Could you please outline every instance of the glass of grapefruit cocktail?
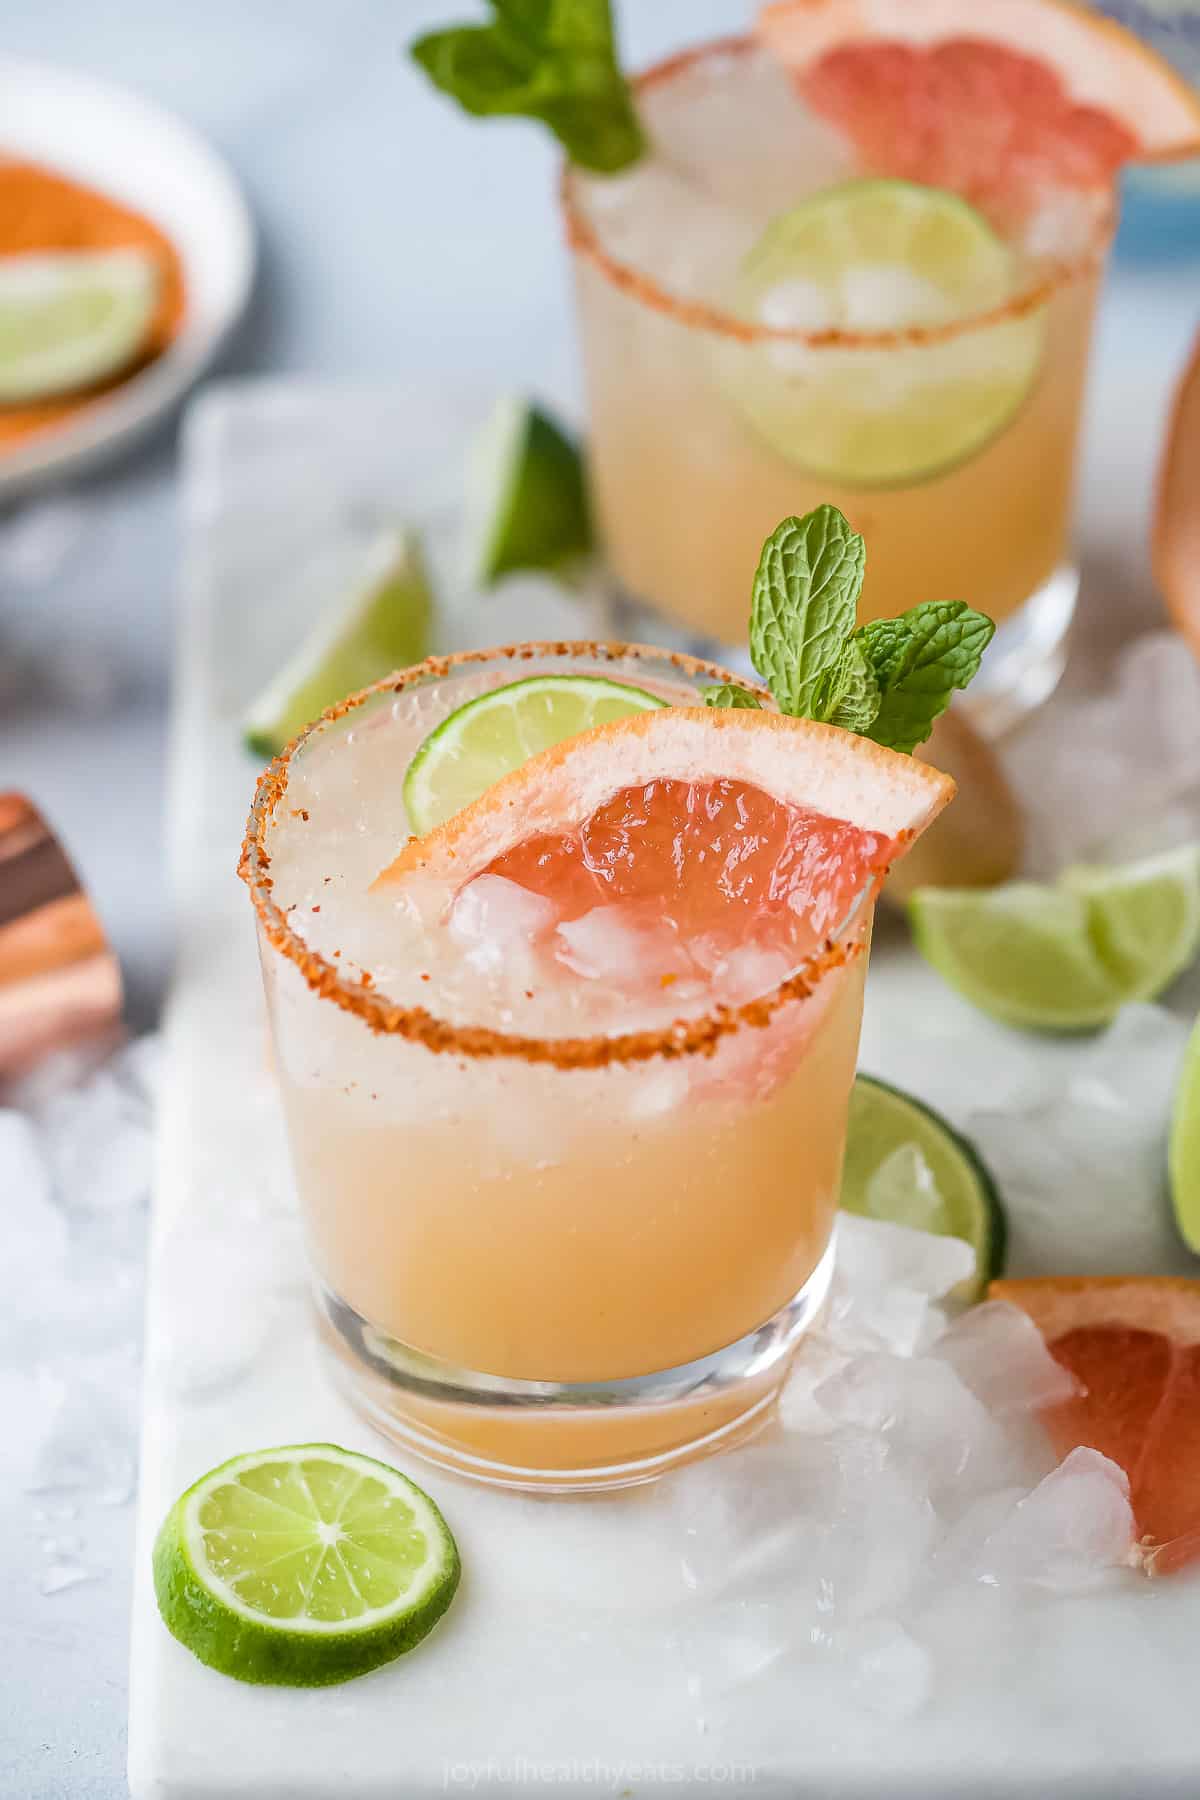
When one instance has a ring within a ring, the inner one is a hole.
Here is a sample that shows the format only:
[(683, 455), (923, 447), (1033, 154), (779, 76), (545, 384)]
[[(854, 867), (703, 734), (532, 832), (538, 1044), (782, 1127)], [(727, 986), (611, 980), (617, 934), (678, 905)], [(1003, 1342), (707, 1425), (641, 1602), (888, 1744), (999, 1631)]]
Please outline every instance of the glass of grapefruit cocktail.
[[(322, 1335), (350, 1395), (386, 1433), (435, 1460), (493, 1482), (558, 1489), (630, 1483), (732, 1438), (763, 1416), (826, 1289), (874, 899), (887, 866), (948, 799), (953, 784), (921, 763), (834, 727), (765, 710), (702, 708), (700, 689), (727, 676), (690, 658), (634, 648), (581, 644), (522, 647), (434, 660), (359, 694), (309, 729), (260, 781), (242, 864), (257, 914), (277, 1069), (311, 1251)], [(472, 763), (496, 757), (514, 771), (473, 800)]]
[(617, 176), (568, 167), (562, 185), (588, 391), (593, 499), (629, 627), (645, 608), (684, 627), (691, 647), (741, 641), (744, 570), (773, 519), (831, 498), (871, 545), (863, 616), (884, 616), (938, 594), (966, 595), (1002, 627), (971, 704), (996, 727), (1045, 697), (1058, 677), (1077, 584), (1071, 549), (1072, 490), (1093, 312), (1114, 222), (1116, 173), (1126, 160), (1195, 150), (1200, 137), (1197, 99), (1136, 39), (1060, 0), (783, 0), (762, 10), (754, 36), (702, 46), (649, 71), (633, 89), (650, 150)]

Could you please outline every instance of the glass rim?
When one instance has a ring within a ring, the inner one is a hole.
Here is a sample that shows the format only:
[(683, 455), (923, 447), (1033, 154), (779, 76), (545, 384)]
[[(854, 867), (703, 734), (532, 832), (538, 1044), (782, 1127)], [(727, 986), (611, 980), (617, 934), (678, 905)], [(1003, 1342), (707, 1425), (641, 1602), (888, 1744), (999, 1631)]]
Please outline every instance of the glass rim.
[[(1027, 316), (1045, 305), (1060, 288), (1101, 266), (1114, 236), (1118, 218), (1117, 191), (1112, 184), (1085, 247), (1075, 256), (1052, 260), (1026, 285), (995, 306), (936, 324), (864, 330), (833, 326), (819, 328), (771, 325), (742, 317), (725, 308), (675, 294), (642, 269), (611, 254), (579, 204), (575, 190), (581, 172), (564, 159), (559, 180), (559, 197), (569, 251), (587, 261), (613, 286), (639, 304), (669, 317), (681, 326), (747, 344), (792, 344), (818, 350), (878, 350), (928, 347)], [(745, 33), (709, 40), (680, 51), (640, 72), (631, 83), (636, 94), (660, 86), (708, 58), (738, 56), (763, 48), (754, 36)]]
[(247, 886), (261, 933), (268, 943), (296, 967), (312, 993), (362, 1021), (376, 1035), (398, 1037), (437, 1053), (451, 1053), (475, 1060), (505, 1058), (566, 1069), (590, 1069), (713, 1054), (721, 1040), (741, 1030), (766, 1027), (783, 1006), (812, 997), (826, 975), (852, 962), (865, 948), (863, 936), (852, 928), (870, 907), (887, 872), (883, 869), (864, 890), (840, 930), (807, 956), (793, 973), (764, 995), (735, 1006), (719, 1004), (703, 1014), (629, 1032), (545, 1037), (503, 1031), (493, 1026), (454, 1023), (421, 1006), (393, 1001), (377, 989), (369, 970), (353, 981), (334, 962), (313, 950), (288, 922), (287, 914), (274, 897), (268, 834), (287, 788), (290, 762), (314, 734), (382, 694), (399, 694), (424, 681), (438, 681), (480, 663), (534, 661), (564, 657), (612, 662), (642, 658), (668, 664), (684, 675), (723, 682), (736, 679), (718, 665), (687, 654), (646, 645), (576, 640), (532, 642), (432, 656), (408, 669), (390, 675), (325, 710), (278, 754), (258, 778), (236, 871)]

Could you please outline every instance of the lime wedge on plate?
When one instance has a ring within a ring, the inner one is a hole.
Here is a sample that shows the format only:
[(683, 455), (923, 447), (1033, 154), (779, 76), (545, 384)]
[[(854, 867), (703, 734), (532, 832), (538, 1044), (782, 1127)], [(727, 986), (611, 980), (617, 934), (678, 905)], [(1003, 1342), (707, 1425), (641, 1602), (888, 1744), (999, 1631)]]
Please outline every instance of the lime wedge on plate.
[(366, 554), (359, 583), (321, 622), (251, 708), (242, 724), (247, 748), (260, 755), (277, 755), (296, 734), (338, 701), (392, 672), (421, 661), (428, 653), (433, 601), (419, 539), (413, 531), (384, 531)]
[(739, 315), (757, 324), (803, 332), (912, 333), (910, 339), (880, 344), (767, 340), (749, 350), (734, 341), (724, 353), (725, 385), (732, 401), (777, 451), (814, 474), (854, 487), (924, 480), (977, 451), (1011, 419), (1031, 386), (1041, 357), (1045, 323), (1040, 311), (941, 336), (938, 329), (1003, 307), (1020, 282), (1017, 258), (982, 215), (956, 194), (899, 180), (861, 179), (818, 193), (772, 223), (741, 266), (730, 301)]
[(409, 1650), (423, 1638), (447, 1609), (459, 1584), (460, 1566), (454, 1539), (435, 1505), (421, 1489), (387, 1465), (326, 1443), (265, 1450), (236, 1457), (206, 1475), (179, 1498), (161, 1527), (153, 1557), (156, 1598), (166, 1626), (201, 1662), (245, 1682), (298, 1686), (330, 1685), (367, 1672)]
[(1176, 1221), (1184, 1241), (1193, 1252), (1200, 1253), (1200, 1025), (1198, 1021), (1187, 1046), (1174, 1100), (1168, 1150), (1169, 1182)]
[(927, 888), (915, 891), (909, 909), (917, 944), (928, 960), (962, 996), (996, 1018), (1013, 1025), (1049, 1031), (1086, 1030), (1108, 1024), (1125, 1003), (1155, 999), (1194, 958), (1200, 945), (1200, 848), (1190, 846), (1116, 869), (1080, 868), (1068, 871), (1055, 886), (1016, 882), (987, 891)]
[(130, 248), (99, 252), (37, 253), (0, 257), (0, 405), (22, 405), (90, 388), (123, 371), (137, 355), (145, 340), (159, 300), (160, 276), (157, 261), (144, 252)]
[(993, 1180), (972, 1145), (931, 1108), (881, 1081), (859, 1074), (852, 1092), (840, 1205), (850, 1212), (965, 1240), (976, 1252), (976, 1271), (969, 1288), (958, 1297), (974, 1301), (1003, 1270), (1007, 1231), (1004, 1212)]
[(508, 396), (500, 401), (473, 445), (468, 468), (467, 533), (472, 549), (472, 576), (484, 587), (515, 570), (555, 570), (591, 549), (592, 536), (583, 465), (579, 449), (550, 415), (520, 396)]
[(404, 798), (412, 831), (422, 836), (469, 804), (508, 773), (542, 751), (590, 729), (633, 714), (662, 708), (667, 702), (639, 688), (599, 677), (568, 675), (535, 676), (494, 689), (461, 706), (423, 741), (405, 776)]

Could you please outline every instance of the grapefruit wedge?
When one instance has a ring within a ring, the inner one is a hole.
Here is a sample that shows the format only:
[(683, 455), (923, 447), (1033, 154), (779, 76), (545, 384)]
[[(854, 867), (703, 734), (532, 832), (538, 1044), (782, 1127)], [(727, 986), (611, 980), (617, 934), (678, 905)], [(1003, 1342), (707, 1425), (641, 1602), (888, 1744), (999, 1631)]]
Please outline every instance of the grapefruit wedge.
[[(970, 50), (988, 47), (993, 54), (972, 64), (981, 80), (990, 67), (997, 76), (1024, 76), (1024, 90), (1008, 89), (1030, 119), (1053, 103), (1056, 91), (1077, 106), (1105, 116), (1128, 135), (1128, 155), (1136, 160), (1167, 160), (1194, 155), (1200, 148), (1200, 98), (1185, 79), (1130, 31), (1070, 0), (978, 0), (967, 9), (957, 0), (813, 0), (776, 0), (758, 13), (756, 34), (789, 66), (807, 75), (828, 53), (846, 50), (908, 47), (919, 52), (958, 46), (965, 77)], [(991, 89), (983, 85), (978, 98), (987, 103)]]
[(1200, 335), (1177, 391), (1160, 471), (1153, 544), (1154, 572), (1171, 616), (1195, 654), (1200, 658)]
[(1013, 1303), (1032, 1316), (1055, 1358), (1079, 1378), (1085, 1392), (1046, 1411), (1042, 1416), (1060, 1455), (1084, 1444), (1119, 1463), (1130, 1479), (1132, 1508), (1143, 1538), (1143, 1562), (1149, 1573), (1164, 1574), (1200, 1557), (1200, 1281), (1170, 1277), (1050, 1277), (992, 1282), (988, 1297)]
[[(873, 130), (876, 149), (890, 136), (896, 150), (903, 132), (926, 144), (940, 126), (994, 157), (1020, 145), (1054, 153), (1060, 174), (1082, 180), (1110, 179), (1122, 161), (1175, 160), (1200, 151), (1200, 97), (1168, 63), (1124, 28), (1069, 0), (977, 0), (968, 8), (958, 0), (775, 0), (760, 11), (757, 36), (798, 75), (809, 102), (847, 126)], [(926, 166), (925, 181), (939, 180)]]
[(440, 827), (408, 843), (373, 885), (379, 889), (418, 875), (444, 883), (455, 895), (479, 876), (500, 877), (553, 902), (555, 927), (621, 908), (625, 923), (669, 932), (692, 953), (703, 944), (710, 960), (747, 944), (785, 954), (794, 964), (834, 935), (864, 891), (871, 888), (952, 797), (955, 784), (930, 766), (832, 727), (769, 712), (669, 707), (628, 716), (558, 743), (514, 769)]

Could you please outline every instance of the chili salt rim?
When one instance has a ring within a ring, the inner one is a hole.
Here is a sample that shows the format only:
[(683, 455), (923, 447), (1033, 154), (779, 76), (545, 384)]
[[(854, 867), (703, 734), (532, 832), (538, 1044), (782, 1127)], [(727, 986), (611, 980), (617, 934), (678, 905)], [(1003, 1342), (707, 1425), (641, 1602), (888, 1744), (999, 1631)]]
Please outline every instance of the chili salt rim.
[[(426, 679), (437, 680), (468, 666), (503, 658), (516, 662), (568, 657), (612, 662), (646, 657), (670, 665), (685, 675), (723, 682), (735, 679), (718, 665), (683, 653), (643, 645), (584, 641), (534, 642), (431, 657), (397, 675), (390, 675), (331, 707), (293, 739), (258, 778), (237, 870), (247, 887), (262, 931), (269, 943), (295, 965), (313, 992), (363, 1021), (375, 1034), (397, 1036), (438, 1053), (448, 1052), (472, 1058), (509, 1057), (535, 1064), (584, 1069), (698, 1055), (711, 1056), (721, 1039), (745, 1027), (764, 1028), (784, 1005), (810, 997), (826, 974), (853, 961), (864, 949), (861, 937), (830, 939), (771, 993), (736, 1007), (720, 1005), (704, 1016), (623, 1034), (582, 1037), (538, 1037), (503, 1032), (491, 1027), (455, 1025), (420, 1006), (398, 1004), (377, 991), (369, 970), (357, 982), (347, 978), (334, 963), (311, 949), (292, 928), (272, 892), (271, 857), (264, 840), (287, 789), (290, 760), (313, 734), (384, 692), (398, 694)], [(766, 691), (749, 682), (738, 682), (768, 698)], [(888, 872), (884, 868), (875, 877), (875, 891)]]
[[(613, 286), (685, 327), (750, 344), (773, 343), (800, 345), (816, 349), (874, 350), (912, 348), (947, 342), (968, 333), (1024, 317), (1047, 303), (1060, 288), (1101, 266), (1119, 220), (1116, 189), (1112, 186), (1085, 249), (1073, 258), (1054, 261), (1036, 281), (991, 309), (932, 325), (916, 325), (873, 331), (853, 330), (836, 326), (817, 328), (774, 326), (740, 317), (728, 310), (673, 294), (642, 270), (613, 256), (602, 244), (596, 227), (584, 216), (572, 190), (580, 174), (568, 160), (563, 163), (558, 190), (569, 249), (591, 263)], [(632, 80), (636, 93), (661, 85), (709, 57), (734, 57), (763, 49), (752, 35), (735, 35), (692, 46), (654, 65)]]

